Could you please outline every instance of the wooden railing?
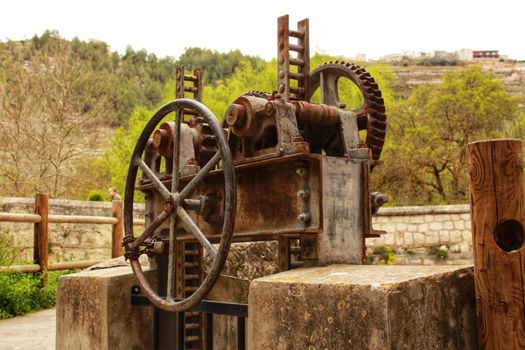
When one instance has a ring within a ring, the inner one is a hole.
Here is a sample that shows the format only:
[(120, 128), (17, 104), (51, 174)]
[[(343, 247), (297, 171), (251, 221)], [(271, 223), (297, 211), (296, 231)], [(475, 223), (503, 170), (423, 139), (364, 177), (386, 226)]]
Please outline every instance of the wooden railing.
[[(15, 272), (30, 273), (74, 269), (81, 269), (86, 268), (102, 261), (98, 260), (74, 261), (49, 264), (48, 258), (49, 224), (54, 223), (85, 224), (107, 224), (112, 225), (112, 241), (111, 256), (114, 258), (122, 255), (122, 249), (121, 244), (123, 236), (123, 201), (117, 200), (112, 202), (112, 216), (92, 216), (70, 215), (55, 215), (49, 214), (49, 198), (47, 194), (37, 194), (35, 197), (35, 209), (33, 214), (17, 213), (0, 213), (0, 222), (9, 222), (34, 223), (34, 263), (25, 265), (0, 266), (0, 272), (11, 271)], [(134, 219), (134, 224), (139, 225), (144, 224), (144, 220), (138, 219)]]

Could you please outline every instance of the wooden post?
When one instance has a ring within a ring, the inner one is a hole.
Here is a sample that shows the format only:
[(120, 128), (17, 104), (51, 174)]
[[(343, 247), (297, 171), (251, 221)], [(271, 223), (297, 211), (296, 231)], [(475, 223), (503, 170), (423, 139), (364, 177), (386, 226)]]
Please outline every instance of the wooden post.
[(48, 194), (35, 194), (35, 208), (34, 213), (40, 216), (40, 221), (34, 224), (34, 263), (40, 265), (41, 279), (41, 287), (43, 287), (47, 281), (48, 259), (48, 219), (49, 209), (48, 202), (49, 198)]
[(122, 242), (124, 234), (123, 229), (123, 200), (113, 200), (112, 203), (112, 216), (116, 218), (117, 222), (112, 225), (112, 259), (123, 255), (122, 250)]
[(475, 272), (479, 349), (525, 349), (525, 250), (523, 246), (524, 240), (525, 206), (521, 144), (519, 140), (502, 139), (470, 143), (467, 147), (469, 162), (471, 212)]

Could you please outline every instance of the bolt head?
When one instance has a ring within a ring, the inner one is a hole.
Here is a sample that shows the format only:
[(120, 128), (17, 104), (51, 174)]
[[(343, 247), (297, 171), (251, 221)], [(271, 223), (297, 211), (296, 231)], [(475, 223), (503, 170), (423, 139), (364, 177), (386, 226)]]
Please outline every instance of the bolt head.
[(305, 212), (298, 214), (298, 220), (303, 223), (306, 224), (310, 223), (311, 217), (310, 213), (306, 212)]
[(297, 193), (297, 195), (300, 199), (307, 200), (309, 199), (310, 195), (309, 191), (307, 190), (299, 190)]
[(308, 177), (308, 169), (304, 168), (299, 168), (296, 170), (296, 174), (299, 176), (304, 177)]

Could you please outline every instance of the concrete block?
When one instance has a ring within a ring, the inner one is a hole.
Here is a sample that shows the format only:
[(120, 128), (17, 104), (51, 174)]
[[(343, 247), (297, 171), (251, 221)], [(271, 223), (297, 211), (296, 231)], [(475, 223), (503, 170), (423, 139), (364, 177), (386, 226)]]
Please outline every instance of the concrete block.
[[(130, 296), (131, 286), (139, 284), (129, 267), (116, 267), (106, 269), (87, 271), (61, 277), (59, 281), (56, 310), (57, 318), (56, 341), (56, 349), (96, 349), (100, 350), (127, 349), (146, 349), (151, 348), (152, 344), (153, 325), (151, 308), (132, 306), (130, 302)], [(144, 271), (152, 280), (153, 276), (152, 271)]]
[(285, 349), (477, 349), (474, 281), (472, 267), (434, 266), (395, 266), (333, 265), (325, 267), (295, 269), (255, 280), (250, 284), (248, 330), (248, 348), (252, 350)]

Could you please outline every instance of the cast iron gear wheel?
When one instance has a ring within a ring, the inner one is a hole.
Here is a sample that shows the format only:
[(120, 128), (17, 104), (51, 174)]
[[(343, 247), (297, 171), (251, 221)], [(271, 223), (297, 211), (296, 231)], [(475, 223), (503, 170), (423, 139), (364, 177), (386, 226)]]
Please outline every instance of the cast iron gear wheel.
[[(380, 89), (372, 76), (363, 68), (355, 64), (339, 61), (324, 63), (311, 72), (309, 76), (309, 90), (306, 100), (309, 101), (317, 89), (323, 88), (323, 99), (322, 103), (340, 108), (341, 106), (339, 99), (338, 82), (340, 78), (346, 78), (352, 81), (359, 89), (362, 94), (364, 102), (362, 106), (351, 111), (356, 113), (358, 117), (358, 126), (359, 130), (367, 130), (365, 143), (371, 150), (373, 160), (378, 160), (382, 150), (386, 133), (386, 118), (384, 101)], [(309, 135), (308, 139), (317, 139), (319, 143), (316, 147), (329, 151), (337, 136), (330, 132), (323, 132), (322, 135)], [(323, 77), (322, 82), (323, 86), (321, 86), (321, 74)], [(312, 133), (311, 129), (306, 133)]]

